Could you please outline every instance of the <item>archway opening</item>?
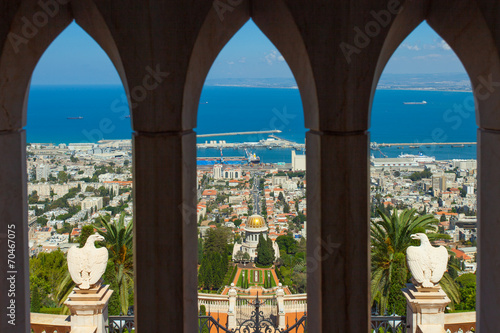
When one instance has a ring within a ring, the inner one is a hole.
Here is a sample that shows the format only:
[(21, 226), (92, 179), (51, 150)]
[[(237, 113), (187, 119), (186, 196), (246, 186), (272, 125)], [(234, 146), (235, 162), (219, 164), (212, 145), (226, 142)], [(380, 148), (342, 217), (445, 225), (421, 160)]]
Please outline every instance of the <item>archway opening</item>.
[[(401, 291), (412, 276), (416, 286), (421, 285), (420, 277), (411, 274), (411, 255), (406, 253), (409, 246), (420, 246), (421, 242), (410, 238), (411, 234), (424, 233), (434, 245), (444, 246), (449, 254), (447, 270), (439, 284), (451, 301), (445, 312), (475, 311), (475, 280), (477, 244), (477, 166), (475, 108), (470, 79), (460, 61), (448, 44), (424, 22), (402, 42), (387, 64), (378, 84), (372, 106), (371, 147), (371, 223), (372, 313), (378, 315), (408, 316), (406, 298)], [(473, 323), (456, 323), (468, 328), (475, 324), (475, 319)], [(418, 219), (425, 222), (411, 223)], [(410, 226), (401, 233), (403, 226)]]
[[(305, 131), (301, 97), (284, 57), (250, 19), (223, 49), (212, 66), (201, 95), (198, 111), (197, 144), (198, 225), (199, 267), (198, 278), (199, 284), (198, 309), (232, 328), (239, 327), (250, 315), (257, 294), (266, 301), (264, 317), (278, 327), (290, 326), (305, 313), (307, 308), (306, 259), (306, 231), (307, 219), (305, 163)], [(214, 246), (215, 240), (224, 239), (218, 247)], [(229, 311), (234, 301), (236, 307), (234, 312)], [(222, 268), (216, 265), (217, 260), (223, 261)]]
[[(33, 74), (29, 90), (27, 131), (28, 218), (30, 229), (30, 280), (31, 312), (66, 314), (70, 311), (64, 304), (75, 284), (68, 270), (67, 253), (85, 245), (90, 235), (97, 232), (103, 235), (104, 241), (96, 243), (97, 247), (108, 247), (109, 259), (102, 280), (114, 291), (109, 300), (109, 315), (133, 313), (134, 289), (132, 246), (132, 165), (131, 126), (128, 102), (119, 75), (107, 55), (95, 41), (75, 23), (71, 23), (53, 42), (40, 59)], [(123, 229), (124, 238), (114, 237)]]

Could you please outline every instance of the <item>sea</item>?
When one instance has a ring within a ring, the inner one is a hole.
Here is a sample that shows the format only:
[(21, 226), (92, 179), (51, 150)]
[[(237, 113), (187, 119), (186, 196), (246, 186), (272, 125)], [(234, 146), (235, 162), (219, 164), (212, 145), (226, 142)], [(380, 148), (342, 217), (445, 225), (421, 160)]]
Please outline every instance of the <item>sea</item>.
[[(67, 86), (32, 86), (29, 93), (27, 127), (27, 141), (33, 143), (53, 143), (96, 142), (103, 139), (115, 140), (130, 139), (132, 132), (127, 100), (122, 86)], [(476, 124), (472, 92), (411, 90), (377, 90), (372, 105), (370, 134), (372, 142), (379, 143), (476, 142)], [(201, 134), (276, 130), (282, 130), (278, 137), (300, 143), (305, 143), (304, 117), (299, 90), (290, 88), (264, 88), (221, 86), (205, 86), (202, 92), (199, 106), (196, 133)], [(370, 153), (375, 157), (396, 157), (401, 154), (422, 154), (432, 156), (439, 160), (476, 158), (476, 144), (466, 144), (462, 147), (446, 145), (425, 145), (415, 149), (407, 146), (383, 147)], [(265, 163), (291, 163), (291, 153), (289, 149), (255, 149), (250, 153), (255, 153)], [(198, 143), (214, 140), (224, 140), (228, 142), (253, 142), (268, 138), (268, 134), (198, 138)], [(198, 149), (198, 157), (219, 157), (221, 152), (215, 149)], [(223, 149), (222, 156), (245, 156), (245, 151), (240, 149)]]

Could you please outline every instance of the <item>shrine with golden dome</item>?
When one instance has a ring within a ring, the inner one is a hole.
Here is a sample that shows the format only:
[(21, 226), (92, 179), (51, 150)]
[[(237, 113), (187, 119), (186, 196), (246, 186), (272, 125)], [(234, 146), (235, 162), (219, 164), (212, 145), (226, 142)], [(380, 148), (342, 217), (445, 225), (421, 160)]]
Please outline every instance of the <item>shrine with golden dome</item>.
[[(244, 228), (244, 241), (240, 244), (235, 244), (233, 251), (233, 260), (235, 260), (237, 254), (240, 250), (243, 253), (249, 253), (251, 261), (255, 261), (257, 254), (256, 250), (259, 240), (261, 234), (267, 241), (267, 236), (268, 228), (265, 219), (261, 216), (256, 214), (248, 217), (248, 219)], [(279, 258), (279, 248), (277, 244), (273, 240), (273, 248), (275, 252), (275, 259)]]

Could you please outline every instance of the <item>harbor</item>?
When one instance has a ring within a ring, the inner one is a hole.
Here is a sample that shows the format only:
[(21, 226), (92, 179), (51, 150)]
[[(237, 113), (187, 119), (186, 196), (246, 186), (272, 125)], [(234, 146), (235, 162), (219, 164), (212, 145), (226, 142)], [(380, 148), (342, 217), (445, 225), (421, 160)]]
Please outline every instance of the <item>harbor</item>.
[(369, 145), (372, 150), (376, 150), (377, 148), (390, 147), (398, 147), (405, 148), (403, 147), (415, 148), (419, 148), (423, 146), (449, 146), (457, 148), (461, 148), (466, 146), (477, 145), (477, 142), (431, 142), (399, 143), (381, 143), (373, 142)]
[(225, 140), (212, 140), (197, 144), (197, 149), (205, 149), (209, 148), (216, 149), (252, 149), (263, 148), (271, 150), (274, 149), (286, 149), (305, 150), (305, 144), (295, 142), (278, 137), (274, 135), (269, 135), (269, 137), (265, 139), (262, 139), (256, 142), (228, 142)]

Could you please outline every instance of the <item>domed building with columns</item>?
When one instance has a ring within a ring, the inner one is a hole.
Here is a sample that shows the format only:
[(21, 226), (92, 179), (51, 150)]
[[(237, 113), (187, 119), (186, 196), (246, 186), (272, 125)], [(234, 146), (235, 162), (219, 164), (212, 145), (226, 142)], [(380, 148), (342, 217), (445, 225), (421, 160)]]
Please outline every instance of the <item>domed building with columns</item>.
[[(256, 250), (259, 240), (260, 234), (267, 240), (268, 227), (267, 226), (265, 220), (262, 216), (255, 214), (256, 215), (249, 216), (246, 224), (244, 228), (245, 233), (244, 237), (244, 241), (240, 244), (234, 244), (232, 259), (235, 260), (236, 255), (240, 250), (244, 253), (249, 253), (251, 261), (255, 261), (257, 254)], [(277, 244), (273, 240), (273, 247), (275, 254), (275, 259), (280, 258), (279, 248)]]

